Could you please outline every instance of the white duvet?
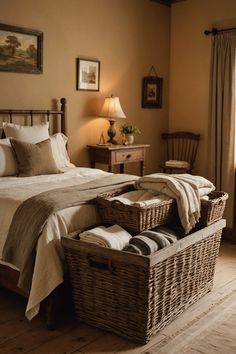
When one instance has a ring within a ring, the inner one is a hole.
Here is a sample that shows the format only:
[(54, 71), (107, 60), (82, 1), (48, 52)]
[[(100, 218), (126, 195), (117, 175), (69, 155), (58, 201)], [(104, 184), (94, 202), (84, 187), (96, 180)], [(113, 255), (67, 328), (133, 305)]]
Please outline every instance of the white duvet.
[[(41, 234), (37, 244), (37, 251), (31, 289), (26, 310), (26, 318), (31, 319), (39, 312), (40, 302), (48, 296), (59, 284), (63, 282), (63, 254), (60, 242), (60, 237), (76, 230), (83, 229), (100, 222), (100, 218), (95, 205), (87, 204), (62, 210), (50, 216)], [(86, 168), (73, 168), (62, 174), (28, 177), (0, 177), (0, 262), (2, 258), (2, 252), (10, 224), (15, 211), (21, 202), (32, 196), (42, 192), (56, 188), (75, 185), (84, 183), (109, 174), (101, 170)]]

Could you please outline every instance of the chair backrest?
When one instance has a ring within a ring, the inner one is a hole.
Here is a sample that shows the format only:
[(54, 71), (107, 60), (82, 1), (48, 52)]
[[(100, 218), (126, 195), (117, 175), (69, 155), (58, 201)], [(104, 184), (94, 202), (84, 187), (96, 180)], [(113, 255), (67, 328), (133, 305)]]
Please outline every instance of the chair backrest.
[(191, 132), (179, 131), (171, 133), (163, 133), (162, 135), (162, 139), (166, 140), (167, 144), (167, 160), (176, 160), (185, 161), (189, 162), (191, 168), (194, 168), (193, 167), (197, 152), (199, 140), (200, 140), (200, 134), (196, 134)]

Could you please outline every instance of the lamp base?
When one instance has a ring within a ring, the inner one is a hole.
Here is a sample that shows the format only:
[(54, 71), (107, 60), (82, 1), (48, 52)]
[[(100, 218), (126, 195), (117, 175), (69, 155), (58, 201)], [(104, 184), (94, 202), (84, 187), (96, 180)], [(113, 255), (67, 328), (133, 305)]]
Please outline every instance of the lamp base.
[(110, 125), (108, 129), (107, 133), (110, 139), (107, 142), (111, 144), (117, 145), (118, 143), (114, 138), (116, 134), (116, 131), (114, 127), (115, 121), (116, 120), (110, 119), (109, 118)]
[(115, 139), (111, 138), (113, 139), (110, 139), (106, 142), (114, 145), (118, 145), (118, 143)]

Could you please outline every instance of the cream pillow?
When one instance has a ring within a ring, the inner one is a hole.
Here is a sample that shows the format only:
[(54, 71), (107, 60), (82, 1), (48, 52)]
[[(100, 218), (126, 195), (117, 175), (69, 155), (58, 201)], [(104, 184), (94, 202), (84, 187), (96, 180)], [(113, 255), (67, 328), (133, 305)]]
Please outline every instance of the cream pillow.
[(11, 137), (10, 141), (16, 157), (18, 168), (19, 174), (17, 175), (24, 177), (39, 175), (55, 174), (60, 172), (57, 167), (52, 154), (51, 142), (50, 139), (45, 140), (36, 144), (32, 144), (19, 141), (12, 138)]
[(49, 122), (36, 125), (32, 126), (26, 126), (10, 123), (3, 122), (3, 126), (4, 132), (6, 137), (17, 139), (19, 141), (36, 144), (37, 143), (41, 141), (45, 140), (49, 138)]
[(58, 168), (62, 172), (68, 169), (68, 168), (72, 168), (75, 167), (70, 161), (67, 151), (66, 146), (68, 139), (63, 133), (57, 133), (50, 137), (53, 157), (55, 161)]
[(11, 176), (17, 175), (18, 171), (17, 167), (17, 163), (15, 159), (13, 150), (11, 146), (10, 141), (7, 137), (6, 139), (0, 139), (0, 177)]

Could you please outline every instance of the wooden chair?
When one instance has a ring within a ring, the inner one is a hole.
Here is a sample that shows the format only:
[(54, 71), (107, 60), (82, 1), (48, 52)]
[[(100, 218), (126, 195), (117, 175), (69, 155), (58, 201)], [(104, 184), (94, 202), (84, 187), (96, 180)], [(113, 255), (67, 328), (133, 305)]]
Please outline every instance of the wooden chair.
[[(161, 166), (162, 172), (167, 173), (192, 173), (197, 152), (200, 138), (200, 134), (196, 134), (191, 132), (178, 131), (171, 133), (162, 133), (162, 139), (166, 140), (167, 152), (167, 161)], [(184, 161), (186, 163), (180, 163)]]

